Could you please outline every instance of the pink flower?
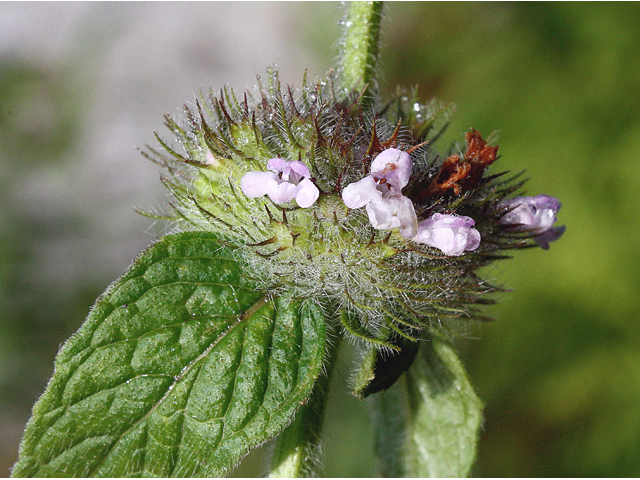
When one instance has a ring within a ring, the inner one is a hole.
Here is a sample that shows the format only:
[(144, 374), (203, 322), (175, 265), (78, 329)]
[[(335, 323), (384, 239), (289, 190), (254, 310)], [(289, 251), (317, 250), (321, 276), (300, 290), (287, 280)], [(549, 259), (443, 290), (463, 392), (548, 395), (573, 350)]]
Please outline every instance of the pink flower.
[(412, 240), (418, 243), (426, 244), (439, 249), (446, 255), (451, 256), (459, 256), (465, 251), (469, 251), (477, 249), (481, 240), (480, 233), (474, 228), (475, 222), (471, 217), (435, 213), (432, 217), (422, 221), (418, 224), (418, 231), (416, 235)]
[(400, 192), (407, 184), (411, 175), (412, 165), (410, 154), (392, 147), (378, 154), (371, 164), (371, 174), (358, 181), (347, 186), (342, 193), (342, 198), (346, 206), (353, 209), (365, 206), (372, 226), (376, 229), (384, 230), (398, 228), (405, 238), (414, 237), (417, 231), (417, 219), (412, 202)]
[(501, 224), (515, 227), (515, 229), (522, 231), (527, 231), (537, 235), (534, 239), (542, 249), (549, 249), (549, 241), (554, 241), (560, 238), (564, 232), (566, 228), (565, 226), (557, 227), (552, 227), (557, 219), (556, 214), (562, 205), (557, 198), (546, 195), (539, 195), (534, 197), (518, 197), (501, 203), (500, 207), (510, 209), (504, 214), (500, 220)]
[(267, 163), (268, 172), (256, 171), (249, 172), (241, 178), (241, 188), (244, 194), (251, 198), (257, 198), (266, 195), (275, 203), (287, 203), (295, 199), (298, 205), (303, 208), (309, 207), (319, 198), (319, 190), (310, 179), (310, 173), (308, 167), (300, 161), (287, 161), (280, 158), (272, 158)]

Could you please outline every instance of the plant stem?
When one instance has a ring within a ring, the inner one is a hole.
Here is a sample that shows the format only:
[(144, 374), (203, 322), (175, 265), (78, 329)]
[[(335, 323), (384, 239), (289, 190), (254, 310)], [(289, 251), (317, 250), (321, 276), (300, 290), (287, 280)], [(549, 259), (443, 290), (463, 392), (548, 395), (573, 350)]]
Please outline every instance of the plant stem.
[(331, 375), (335, 364), (340, 336), (329, 347), (325, 361), (326, 371), (318, 379), (309, 401), (298, 410), (294, 422), (277, 437), (271, 461), (270, 478), (296, 478), (317, 476), (321, 461), (321, 436), (325, 409), (328, 397)]
[(346, 93), (363, 90), (365, 98), (369, 103), (375, 92), (375, 81), (376, 68), (379, 52), (380, 27), (382, 15), (383, 1), (353, 1), (349, 4), (347, 16), (344, 21), (345, 32), (343, 37), (340, 69), (343, 89)]

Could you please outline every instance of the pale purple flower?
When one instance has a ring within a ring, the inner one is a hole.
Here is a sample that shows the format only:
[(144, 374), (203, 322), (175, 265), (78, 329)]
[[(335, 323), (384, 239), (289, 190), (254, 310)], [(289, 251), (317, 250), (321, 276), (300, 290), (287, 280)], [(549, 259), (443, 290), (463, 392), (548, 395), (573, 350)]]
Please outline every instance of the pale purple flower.
[(241, 188), (244, 194), (251, 198), (257, 198), (266, 195), (275, 203), (287, 203), (295, 199), (299, 206), (303, 208), (309, 207), (319, 198), (319, 191), (315, 184), (310, 180), (310, 173), (308, 167), (300, 161), (287, 161), (280, 158), (272, 158), (267, 163), (268, 172), (256, 171), (249, 172), (241, 178)]
[(412, 165), (410, 154), (392, 147), (378, 154), (371, 164), (371, 173), (362, 179), (347, 186), (342, 193), (342, 198), (346, 206), (352, 209), (366, 207), (370, 223), (375, 229), (384, 230), (398, 228), (403, 237), (410, 238), (416, 235), (417, 229), (417, 219), (412, 202), (400, 192), (407, 184), (411, 175)]
[(480, 244), (481, 238), (480, 234), (474, 227), (475, 221), (470, 217), (436, 213), (431, 217), (418, 223), (418, 231), (416, 235), (412, 240), (418, 243), (426, 244), (439, 249), (446, 255), (451, 256), (459, 256), (465, 251), (471, 251), (477, 249)]
[(515, 227), (518, 230), (530, 232), (537, 235), (534, 239), (542, 249), (549, 249), (549, 241), (554, 241), (561, 237), (566, 228), (565, 226), (557, 227), (552, 227), (557, 219), (556, 214), (562, 205), (557, 198), (546, 195), (539, 195), (534, 197), (518, 197), (501, 203), (499, 206), (510, 210), (504, 214), (500, 220), (501, 224)]

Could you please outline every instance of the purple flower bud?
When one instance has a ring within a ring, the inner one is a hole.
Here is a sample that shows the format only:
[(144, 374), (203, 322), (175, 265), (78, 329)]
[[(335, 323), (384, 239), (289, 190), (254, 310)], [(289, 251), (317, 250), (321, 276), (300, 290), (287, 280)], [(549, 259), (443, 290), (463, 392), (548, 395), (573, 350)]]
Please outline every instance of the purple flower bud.
[(417, 233), (413, 240), (418, 243), (426, 244), (439, 249), (446, 255), (451, 256), (459, 256), (465, 251), (469, 251), (477, 249), (481, 240), (480, 234), (474, 227), (475, 221), (470, 217), (436, 213), (431, 217), (419, 223)]
[(319, 196), (319, 190), (309, 178), (310, 174), (308, 167), (300, 161), (287, 161), (280, 158), (272, 158), (267, 163), (268, 172), (251, 171), (244, 175), (241, 180), (241, 188), (244, 194), (252, 199), (267, 195), (276, 203), (287, 203), (295, 199), (300, 207), (306, 208), (312, 205)]
[(501, 203), (500, 206), (509, 210), (500, 218), (500, 223), (504, 225), (511, 226), (520, 231), (527, 231), (537, 235), (534, 239), (542, 249), (549, 249), (549, 242), (557, 240), (565, 231), (566, 227), (552, 227), (556, 219), (556, 214), (562, 205), (557, 198), (546, 195), (539, 195), (534, 197), (518, 197)]

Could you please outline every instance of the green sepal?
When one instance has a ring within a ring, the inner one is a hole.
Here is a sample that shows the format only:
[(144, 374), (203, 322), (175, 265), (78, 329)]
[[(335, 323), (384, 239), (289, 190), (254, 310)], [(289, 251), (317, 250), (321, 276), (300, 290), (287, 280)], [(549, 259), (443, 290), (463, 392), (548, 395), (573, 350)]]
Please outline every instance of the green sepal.
[(79, 331), (62, 347), (56, 359), (54, 375), (35, 407), (22, 441), (19, 458), (12, 472), (14, 476), (42, 477), (55, 476), (113, 476), (219, 476), (227, 473), (253, 448), (273, 438), (292, 421), (299, 406), (307, 400), (321, 370), (325, 344), (325, 323), (320, 309), (312, 303), (284, 298), (269, 299), (242, 276), (241, 260), (237, 252), (221, 243), (212, 233), (192, 232), (167, 236), (140, 255), (125, 274), (99, 298)]

